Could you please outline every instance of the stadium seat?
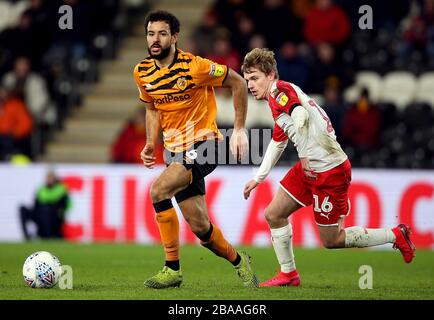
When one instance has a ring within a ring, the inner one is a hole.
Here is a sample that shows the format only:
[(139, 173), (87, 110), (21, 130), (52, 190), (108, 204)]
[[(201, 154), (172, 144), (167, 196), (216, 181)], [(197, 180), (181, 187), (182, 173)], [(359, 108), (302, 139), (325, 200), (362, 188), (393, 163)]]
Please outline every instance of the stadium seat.
[(396, 72), (391, 72), (385, 75), (383, 79), (383, 83), (381, 87), (380, 102), (391, 102), (395, 104), (398, 109), (403, 109), (414, 99), (417, 81), (415, 76), (411, 73), (403, 71), (394, 71)]
[(27, 9), (28, 5), (27, 1), (0, 1), (0, 32), (10, 27), (18, 25), (21, 16), (23, 12)]
[(370, 98), (372, 102), (376, 103), (378, 100), (379, 95), (381, 87), (382, 80), (381, 76), (377, 73), (372, 71), (361, 71), (357, 73), (356, 78), (356, 85), (361, 89), (366, 87), (369, 91)]
[(375, 103), (378, 102), (380, 92), (381, 88), (382, 80), (381, 76), (377, 72), (371, 71), (361, 71), (356, 74), (355, 83), (344, 91), (344, 100), (350, 103), (354, 103), (360, 96), (361, 90), (366, 87), (369, 91), (371, 101)]
[(358, 84), (353, 84), (353, 85), (344, 90), (343, 95), (344, 101), (351, 104), (355, 103), (360, 96), (360, 93), (361, 89), (356, 85)]
[(417, 82), (416, 87), (415, 100), (416, 102), (429, 103), (434, 110), (434, 72), (428, 72), (421, 75), (420, 76)]
[(415, 147), (421, 147), (421, 148), (425, 147), (427, 140), (428, 142), (430, 137), (429, 134), (431, 134), (430, 129), (429, 131), (425, 129), (418, 129), (414, 131), (411, 137), (412, 141), (412, 145)]
[(376, 108), (380, 111), (381, 115), (381, 126), (382, 130), (395, 126), (400, 120), (400, 115), (398, 111), (396, 106), (392, 103), (379, 103)]
[(403, 111), (403, 120), (407, 127), (412, 131), (432, 127), (434, 119), (432, 110), (429, 104), (423, 103), (414, 103), (407, 106)]
[(432, 159), (434, 164), (434, 129), (431, 129), (431, 133), (429, 133), (427, 134), (431, 137), (426, 141), (426, 149)]
[(360, 162), (363, 167), (375, 167), (375, 165), (378, 160), (378, 156), (377, 154), (373, 152), (369, 153), (365, 152), (359, 156), (360, 158)]

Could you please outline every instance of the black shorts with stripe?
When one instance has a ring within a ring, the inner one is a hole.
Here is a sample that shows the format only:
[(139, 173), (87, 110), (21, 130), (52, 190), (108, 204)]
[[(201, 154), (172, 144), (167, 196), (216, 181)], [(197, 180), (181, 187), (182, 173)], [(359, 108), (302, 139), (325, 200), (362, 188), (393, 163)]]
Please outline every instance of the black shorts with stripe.
[(182, 163), (188, 170), (192, 169), (192, 180), (189, 186), (175, 195), (175, 199), (179, 203), (187, 199), (197, 195), (205, 195), (206, 192), (205, 187), (205, 182), (204, 178), (216, 169), (218, 161), (218, 141), (212, 140), (208, 140), (195, 143), (193, 147), (186, 151), (178, 153), (169, 152), (166, 149), (165, 153), (167, 166), (174, 162)]

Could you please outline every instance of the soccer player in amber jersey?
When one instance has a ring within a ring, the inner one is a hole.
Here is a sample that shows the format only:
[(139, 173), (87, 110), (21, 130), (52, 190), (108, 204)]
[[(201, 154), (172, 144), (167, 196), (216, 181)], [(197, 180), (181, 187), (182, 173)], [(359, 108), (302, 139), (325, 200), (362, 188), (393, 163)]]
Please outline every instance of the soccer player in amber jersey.
[(275, 123), (272, 139), (267, 149), (260, 167), (253, 179), (246, 184), (243, 195), (247, 199), (254, 188), (265, 179), (282, 154), (289, 140), (295, 145), (300, 161), (295, 164), (281, 181), (277, 193), (265, 211), (265, 217), (270, 227), (272, 244), (281, 268), (275, 277), (259, 285), (262, 286), (299, 286), (300, 277), (296, 269), (292, 247), (292, 227), (287, 218), (298, 209), (312, 204), (314, 216), (323, 245), (328, 248), (370, 247), (390, 243), (400, 250), (406, 264), (412, 261), (415, 249), (409, 237), (410, 231), (408, 226), (401, 224), (391, 229), (368, 229), (357, 226), (342, 228), (343, 217), (349, 214), (350, 208), (348, 197), (348, 190), (351, 179), (351, 164), (336, 139), (333, 127), (325, 111), (296, 85), (279, 80), (274, 53), (266, 49), (255, 48), (246, 55), (241, 69), (249, 89), (256, 99), (264, 99), (268, 101)]
[(233, 264), (245, 287), (258, 287), (258, 281), (250, 266), (250, 256), (244, 252), (237, 252), (224, 237), (220, 229), (209, 220), (205, 198), (205, 186), (204, 177), (211, 173), (217, 166), (217, 141), (223, 138), (217, 127), (216, 120), (217, 105), (213, 87), (228, 87), (232, 90), (235, 112), (234, 131), (230, 141), (231, 150), (235, 158), (239, 160), (246, 154), (248, 147), (247, 137), (244, 129), (247, 107), (247, 87), (243, 78), (230, 68), (181, 50), (176, 45), (180, 28), (178, 19), (170, 13), (163, 11), (149, 13), (145, 20), (146, 33), (149, 55), (134, 68), (134, 76), (140, 95), (147, 108), (147, 140), (141, 154), (145, 166), (152, 169), (155, 163), (154, 145), (161, 128), (163, 135), (167, 167), (154, 182), (151, 188), (151, 197), (156, 214), (156, 219), (165, 252), (165, 265), (161, 271), (144, 282), (145, 286), (159, 289), (179, 286), (182, 281), (179, 251), (179, 222), (170, 198), (175, 197), (184, 217), (202, 245)]

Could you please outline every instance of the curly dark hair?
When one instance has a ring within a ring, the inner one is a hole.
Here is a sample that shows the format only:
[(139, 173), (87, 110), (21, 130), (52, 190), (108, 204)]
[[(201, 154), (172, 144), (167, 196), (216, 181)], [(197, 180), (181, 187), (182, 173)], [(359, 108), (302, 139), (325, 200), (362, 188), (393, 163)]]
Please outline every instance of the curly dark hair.
[(180, 32), (180, 23), (178, 19), (174, 15), (169, 12), (160, 10), (151, 12), (146, 16), (144, 25), (146, 30), (149, 23), (150, 22), (163, 21), (167, 23), (170, 27), (170, 31), (172, 35), (173, 35)]

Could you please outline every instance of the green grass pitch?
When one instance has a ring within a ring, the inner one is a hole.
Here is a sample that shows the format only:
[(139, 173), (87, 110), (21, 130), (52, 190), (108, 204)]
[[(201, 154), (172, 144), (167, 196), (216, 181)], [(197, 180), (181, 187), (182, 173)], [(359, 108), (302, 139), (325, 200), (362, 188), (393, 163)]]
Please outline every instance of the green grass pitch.
[[(261, 288), (253, 290), (243, 288), (232, 265), (199, 246), (181, 246), (181, 259), (184, 281), (180, 288), (161, 290), (146, 289), (142, 282), (162, 267), (164, 254), (161, 247), (130, 244), (75, 244), (63, 242), (36, 242), (16, 244), (0, 243), (0, 300), (11, 299), (111, 299), (206, 300), (222, 300), (229, 299), (240, 300), (339, 299), (434, 299), (434, 251), (416, 250), (416, 259), (410, 264), (405, 264), (399, 252), (356, 249), (335, 250), (295, 248), (297, 267), (303, 281), (300, 287)], [(27, 256), (36, 251), (45, 250), (56, 255), (63, 264), (72, 266), (73, 272), (73, 290), (62, 290), (57, 286), (51, 289), (32, 289), (26, 286), (22, 277), (22, 265)], [(253, 267), (262, 282), (273, 275), (278, 267), (272, 248), (260, 248), (248, 247), (243, 249), (251, 254)], [(359, 289), (359, 268), (362, 264), (372, 266), (373, 276), (373, 289)]]

